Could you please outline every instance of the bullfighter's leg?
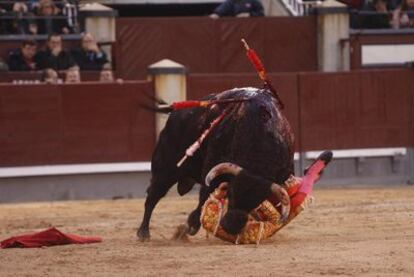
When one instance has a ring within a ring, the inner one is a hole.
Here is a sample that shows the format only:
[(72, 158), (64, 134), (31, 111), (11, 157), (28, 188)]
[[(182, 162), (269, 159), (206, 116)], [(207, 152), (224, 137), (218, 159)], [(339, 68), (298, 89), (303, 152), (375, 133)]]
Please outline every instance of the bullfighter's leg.
[(197, 208), (191, 212), (187, 220), (188, 226), (188, 232), (186, 232), (190, 235), (194, 235), (199, 231), (201, 224), (200, 222), (201, 210), (205, 202), (208, 198), (211, 192), (210, 188), (206, 186), (201, 186), (200, 192), (199, 195), (199, 202)]
[(176, 178), (171, 178), (168, 180), (151, 180), (151, 184), (147, 190), (147, 195), (145, 203), (145, 207), (144, 216), (141, 224), (137, 232), (137, 237), (142, 241), (149, 240), (150, 236), (149, 225), (152, 213), (155, 207), (161, 198), (165, 196), (169, 190), (176, 182)]

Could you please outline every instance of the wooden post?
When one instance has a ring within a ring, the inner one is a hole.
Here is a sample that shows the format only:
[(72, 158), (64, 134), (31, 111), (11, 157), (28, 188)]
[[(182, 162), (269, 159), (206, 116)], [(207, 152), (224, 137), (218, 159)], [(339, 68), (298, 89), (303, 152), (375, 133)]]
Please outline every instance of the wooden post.
[(350, 66), (350, 52), (349, 43), (344, 44), (344, 42), (349, 42), (349, 16), (347, 7), (345, 5), (333, 0), (327, 0), (322, 3), (322, 5), (316, 8), (317, 20), (318, 44), (318, 69), (321, 71), (340, 71), (349, 70)]
[[(160, 61), (149, 66), (147, 70), (148, 74), (148, 78), (154, 82), (155, 92), (156, 97), (163, 100), (168, 103), (182, 101), (186, 100), (187, 96), (186, 91), (186, 70), (185, 66), (168, 59), (164, 59)], [(157, 113), (156, 116), (156, 136), (157, 140), (161, 131), (164, 127), (168, 117), (168, 115)]]

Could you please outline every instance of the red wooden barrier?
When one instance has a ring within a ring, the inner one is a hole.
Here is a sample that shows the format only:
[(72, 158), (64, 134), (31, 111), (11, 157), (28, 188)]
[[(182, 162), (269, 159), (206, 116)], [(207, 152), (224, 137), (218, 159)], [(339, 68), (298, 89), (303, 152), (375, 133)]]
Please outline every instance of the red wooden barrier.
[[(142, 93), (154, 93), (152, 82), (127, 82), (123, 84), (104, 84), (94, 83), (67, 85), (10, 85), (0, 84), (0, 166), (11, 166), (75, 163), (139, 161), (150, 160), (155, 143), (154, 114), (139, 107), (140, 103), (147, 102)], [(414, 70), (382, 70), (339, 73), (307, 73), (269, 74), (286, 105), (285, 112), (293, 127), (296, 137), (298, 151), (329, 149), (384, 147), (414, 147)], [(207, 94), (237, 87), (250, 86), (260, 86), (260, 82), (255, 74), (235, 74), (215, 75), (196, 74), (188, 76), (188, 98), (198, 99)]]
[(66, 85), (0, 85), (0, 165), (5, 166), (76, 163), (132, 161), (149, 160), (153, 149), (155, 140), (154, 122), (154, 114), (140, 108), (139, 104), (144, 101), (142, 93), (153, 93), (152, 83), (146, 82), (128, 82), (121, 85), (117, 84), (101, 84), (97, 83)]
[(303, 151), (327, 148), (340, 149), (355, 148), (413, 146), (414, 142), (413, 130), (414, 126), (414, 70), (384, 70), (380, 71), (350, 72), (346, 73), (307, 73), (299, 75), (300, 120), (301, 124), (301, 134), (300, 139)]
[[(279, 92), (286, 107), (285, 111), (295, 133), (297, 150), (304, 151), (326, 149), (366, 148), (379, 147), (414, 146), (414, 70), (380, 70), (376, 71), (361, 71), (334, 73), (323, 73), (319, 72), (309, 73), (269, 74)], [(256, 74), (229, 74), (215, 75), (191, 74), (188, 80), (188, 89), (190, 97), (197, 98), (212, 92), (216, 92), (235, 87), (252, 86), (261, 86)]]
[(317, 70), (316, 17), (270, 17), (241, 19), (237, 18), (223, 18), (216, 20), (204, 17), (168, 18), (117, 18), (117, 41), (116, 50), (117, 72), (122, 79), (146, 79), (146, 66), (165, 58), (169, 58), (186, 66), (191, 73), (248, 73), (252, 72), (251, 66), (247, 60), (243, 58), (245, 51), (240, 43), (240, 38), (246, 38), (254, 49), (258, 51), (266, 62), (266, 67), (269, 72), (300, 71)]

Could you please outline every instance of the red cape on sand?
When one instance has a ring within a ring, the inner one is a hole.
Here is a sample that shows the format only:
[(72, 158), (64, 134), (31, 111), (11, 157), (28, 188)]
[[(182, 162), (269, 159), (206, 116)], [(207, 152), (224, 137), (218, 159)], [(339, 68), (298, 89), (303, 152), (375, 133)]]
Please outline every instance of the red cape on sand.
[(0, 242), (0, 248), (13, 248), (17, 247), (22, 248), (28, 248), (59, 245), (72, 244), (96, 243), (102, 241), (101, 237), (82, 237), (77, 235), (69, 234), (65, 234), (60, 231), (54, 227), (37, 233), (18, 236), (12, 237), (7, 239)]

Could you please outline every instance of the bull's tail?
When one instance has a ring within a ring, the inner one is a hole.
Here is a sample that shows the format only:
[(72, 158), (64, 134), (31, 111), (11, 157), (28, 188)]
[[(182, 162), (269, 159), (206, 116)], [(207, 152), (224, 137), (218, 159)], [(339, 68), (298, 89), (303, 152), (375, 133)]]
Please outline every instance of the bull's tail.
[(162, 113), (167, 114), (171, 112), (172, 110), (169, 106), (163, 99), (159, 98), (154, 95), (144, 92), (143, 95), (146, 99), (150, 101), (150, 103), (140, 103), (138, 106), (141, 108), (145, 109), (145, 110), (157, 113)]
[(161, 113), (166, 114), (170, 113), (173, 109), (172, 108), (167, 106), (168, 107), (155, 107), (143, 104), (141, 104), (138, 106), (148, 111), (154, 112), (157, 113)]
[(179, 110), (184, 109), (200, 107), (205, 108), (215, 104), (227, 104), (243, 102), (249, 100), (249, 98), (230, 99), (208, 100), (190, 100), (186, 101), (174, 102), (172, 104), (168, 104), (164, 101), (155, 97), (151, 96), (145, 94), (146, 96), (152, 98), (150, 99), (158, 105), (154, 107), (148, 106), (150, 105), (141, 104), (140, 107), (155, 112), (165, 113), (169, 113), (175, 110)]

